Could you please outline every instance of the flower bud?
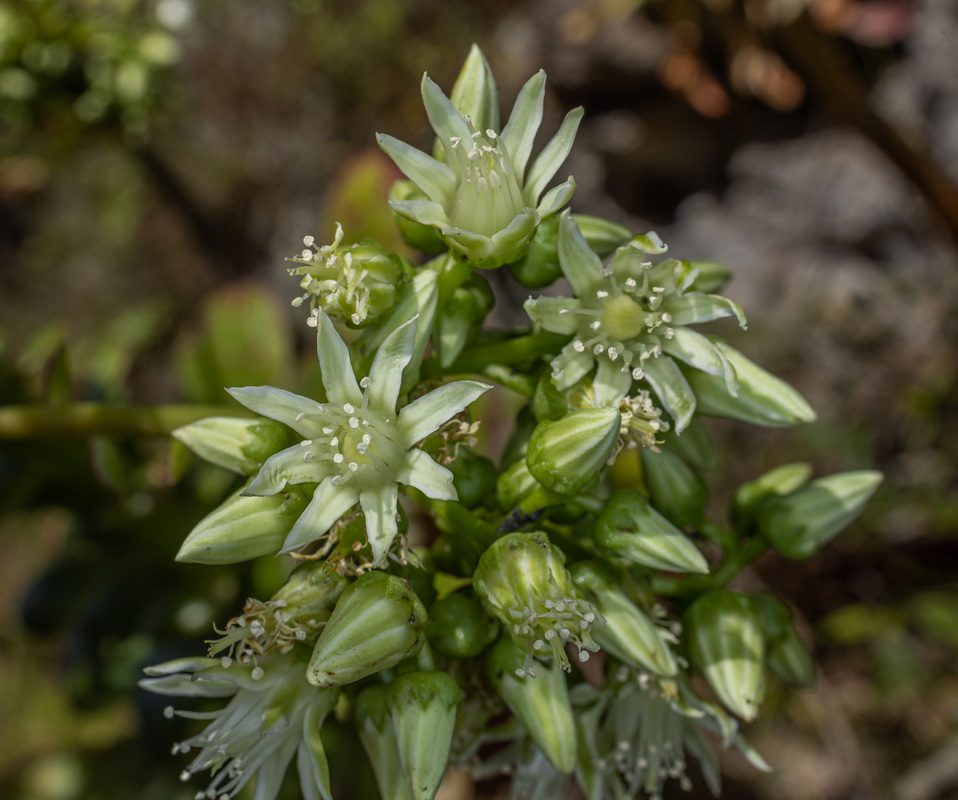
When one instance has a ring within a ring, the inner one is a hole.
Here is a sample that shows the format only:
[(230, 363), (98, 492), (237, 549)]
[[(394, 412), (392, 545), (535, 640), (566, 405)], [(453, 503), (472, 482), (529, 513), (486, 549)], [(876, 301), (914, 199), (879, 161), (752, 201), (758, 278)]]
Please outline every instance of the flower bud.
[(525, 256), (507, 266), (515, 280), (525, 288), (540, 289), (549, 285), (562, 275), (558, 259), (557, 245), (559, 216), (550, 216), (541, 222), (529, 243)]
[(620, 489), (612, 494), (596, 521), (593, 533), (594, 540), (600, 548), (645, 566), (670, 571), (708, 573), (708, 564), (692, 541), (653, 508), (645, 496), (633, 489)]
[(876, 471), (858, 471), (837, 474), (816, 480), (790, 494), (772, 499), (763, 504), (757, 513), (757, 524), (760, 532), (773, 547), (788, 558), (799, 560), (808, 559), (840, 531), (857, 518), (882, 481), (882, 474)]
[(436, 342), (442, 367), (449, 367), (460, 354), (471, 336), (482, 323), (495, 301), (494, 296), (486, 280), (479, 275), (473, 274), (463, 285), (455, 289), (452, 295), (443, 305), (438, 314), (438, 328)]
[(815, 412), (797, 390), (757, 365), (733, 348), (721, 341), (715, 341), (714, 345), (734, 370), (739, 385), (737, 395), (730, 394), (725, 377), (698, 370), (686, 369), (684, 374), (696, 398), (698, 412), (702, 414), (733, 419), (767, 427), (785, 427), (801, 423), (813, 422), (816, 418)]
[[(512, 712), (522, 723), (533, 740), (557, 769), (564, 773), (569, 773), (575, 768), (576, 752), (575, 724), (565, 676), (561, 671), (555, 668), (540, 670), (533, 676), (523, 668), (523, 655), (508, 637), (502, 637), (492, 649), (487, 660), (488, 677), (494, 688)], [(523, 672), (524, 678), (516, 677)]]
[(465, 448), (461, 448), (457, 457), (447, 466), (453, 475), (453, 482), (458, 495), (458, 502), (466, 508), (471, 510), (481, 506), (494, 507), (496, 487), (499, 472), (490, 460)]
[(655, 453), (649, 448), (643, 448), (640, 452), (645, 481), (652, 504), (669, 521), (680, 528), (697, 523), (702, 519), (708, 502), (708, 491), (706, 485), (695, 471), (679, 456), (667, 449)]
[(791, 611), (778, 599), (768, 593), (760, 593), (749, 596), (753, 607), (761, 617), (767, 639), (766, 662), (769, 669), (787, 684), (799, 688), (807, 688), (814, 684), (815, 668), (810, 654), (797, 632)]
[(581, 596), (564, 565), (564, 555), (550, 543), (545, 533), (510, 533), (499, 539), (485, 551), (474, 574), (473, 585), (489, 611), (503, 622), (515, 643), (527, 655), (523, 670), (528, 672), (533, 658), (551, 655), (562, 668), (571, 670), (565, 648), (568, 642), (578, 647), (580, 662), (588, 659), (586, 650), (595, 651), (599, 649), (590, 636), (590, 627), (598, 617), (595, 607)]
[(624, 593), (612, 572), (599, 562), (581, 562), (572, 567), (570, 571), (577, 586), (595, 600), (595, 604), (606, 624), (596, 624), (591, 634), (602, 649), (631, 666), (647, 670), (663, 677), (674, 677), (679, 669), (668, 645), (662, 637), (662, 633), (647, 615)]
[(316, 644), (307, 669), (307, 678), (311, 684), (321, 687), (345, 685), (395, 665), (405, 658), (416, 654), (423, 644), (426, 612), (421, 602), (406, 581), (383, 572), (373, 571), (362, 575), (343, 592)]
[(390, 714), (391, 691), (389, 686), (377, 685), (365, 689), (358, 694), (355, 705), (355, 716), (358, 735), (369, 758), (381, 797), (393, 800), (415, 800), (405, 776), (399, 753), (398, 738)]
[(519, 459), (500, 474), (497, 480), (497, 493), (501, 508), (505, 510), (515, 509), (529, 502), (536, 495), (541, 496), (543, 501), (542, 505), (548, 505), (547, 497), (556, 497), (537, 481), (530, 471), (525, 459)]
[(763, 654), (765, 647), (761, 618), (745, 595), (726, 590), (715, 590), (699, 597), (685, 612), (683, 624), (692, 664), (700, 670), (722, 703), (731, 711), (748, 722), (757, 716), (765, 691)]
[(429, 620), (426, 630), (428, 641), (435, 651), (449, 658), (464, 659), (475, 657), (497, 637), (499, 625), (485, 611), (479, 599), (461, 592), (457, 592), (433, 603), (429, 610)]
[(792, 493), (805, 484), (811, 475), (812, 467), (805, 463), (790, 463), (774, 468), (754, 480), (744, 484), (735, 492), (732, 502), (732, 517), (737, 527), (748, 528), (752, 524), (756, 512), (763, 502), (771, 498)]
[(573, 495), (588, 491), (595, 487), (613, 452), (619, 436), (621, 417), (619, 411), (613, 408), (587, 408), (573, 411), (559, 420), (542, 422), (537, 425), (529, 442), (526, 460), (530, 473), (547, 488), (560, 494)]
[(390, 715), (396, 735), (400, 760), (409, 786), (415, 800), (430, 800), (434, 798), (445, 773), (458, 710), (461, 700), (460, 689), (452, 677), (440, 671), (417, 671), (401, 674), (390, 687)]
[(176, 561), (211, 565), (236, 563), (277, 552), (309, 501), (309, 496), (298, 486), (288, 486), (284, 492), (262, 497), (248, 497), (237, 492), (199, 522), (185, 539), (176, 557)]
[(210, 417), (173, 430), (172, 436), (206, 461), (239, 474), (250, 476), (256, 473), (270, 455), (288, 446), (290, 442), (287, 428), (279, 423), (265, 419), (248, 419), (232, 417)]

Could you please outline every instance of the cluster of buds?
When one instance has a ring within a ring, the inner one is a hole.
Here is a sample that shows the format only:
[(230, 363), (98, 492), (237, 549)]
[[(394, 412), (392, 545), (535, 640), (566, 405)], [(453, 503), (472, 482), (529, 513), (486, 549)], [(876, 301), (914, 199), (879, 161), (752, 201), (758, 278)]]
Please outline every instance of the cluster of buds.
[[(713, 521), (703, 472), (710, 462), (707, 435), (695, 418), (707, 413), (773, 427), (811, 421), (815, 415), (800, 394), (725, 343), (690, 327), (728, 316), (746, 322), (737, 303), (717, 294), (729, 274), (716, 264), (663, 259), (666, 247), (655, 233), (637, 236), (612, 222), (562, 211), (576, 186), (572, 178), (546, 189), (571, 148), (582, 110), (571, 111), (535, 160), (530, 158), (543, 110), (546, 77), (540, 72), (523, 85), (507, 125), (500, 126), (496, 85), (484, 56), (474, 47), (449, 97), (425, 76), (421, 94), (437, 140), (432, 156), (383, 134), (378, 143), (410, 180), (397, 182), (390, 202), (407, 243), (437, 256), (417, 267), (370, 240), (347, 245), (339, 225), (332, 243), (318, 248), (310, 236), (295, 268), (315, 332), (322, 385), (315, 399), (270, 386), (234, 387), (229, 395), (257, 419), (209, 418), (181, 428), (174, 435), (197, 455), (242, 477), (243, 484), (192, 529), (176, 558), (213, 565), (288, 553), (303, 562), (267, 602), (251, 599), (211, 644), (209, 656), (151, 667), (143, 686), (160, 694), (229, 699), (219, 712), (174, 712), (210, 722), (206, 730), (178, 744), (174, 752), (197, 751), (183, 778), (209, 769), (211, 783), (196, 798), (230, 800), (258, 772), (256, 800), (276, 800), (286, 766), (295, 754), (303, 797), (334, 800), (320, 730), (329, 712), (356, 727), (384, 799), (435, 800), (449, 763), (464, 765), (481, 777), (504, 771), (513, 777), (513, 796), (559, 797), (575, 779), (589, 798), (661, 796), (667, 780), (688, 789), (687, 759), (694, 756), (712, 792), (719, 792), (719, 768), (705, 731), (765, 769), (737, 729), (758, 715), (769, 675), (798, 687), (811, 683), (814, 667), (788, 607), (770, 594), (746, 595), (726, 588), (734, 574), (769, 546), (789, 558), (808, 558), (858, 515), (881, 481), (873, 471), (811, 479), (806, 465), (786, 465), (743, 486), (732, 499), (729, 528)], [(482, 331), (495, 297), (480, 270), (504, 266), (526, 288), (541, 289), (565, 275), (574, 296), (542, 295), (524, 303), (532, 328), (516, 333)], [(468, 407), (491, 387), (496, 380), (527, 398), (499, 467), (478, 452), (479, 428)], [(502, 744), (489, 756), (483, 743)]]

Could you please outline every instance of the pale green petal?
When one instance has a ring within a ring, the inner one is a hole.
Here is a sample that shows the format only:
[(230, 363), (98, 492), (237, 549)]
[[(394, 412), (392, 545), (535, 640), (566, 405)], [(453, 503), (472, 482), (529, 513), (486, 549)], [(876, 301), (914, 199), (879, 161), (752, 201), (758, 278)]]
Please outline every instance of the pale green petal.
[(281, 746), (275, 747), (268, 757), (264, 759), (262, 763), (256, 771), (256, 781), (255, 790), (252, 800), (276, 800), (289, 764), (299, 744), (299, 737), (280, 737)]
[(707, 295), (699, 293), (669, 296), (664, 300), (661, 307), (662, 311), (666, 311), (672, 315), (672, 323), (675, 327), (707, 322), (717, 319), (734, 315), (738, 320), (741, 327), (746, 327), (745, 315), (739, 304), (727, 298), (716, 295)]
[(493, 129), (500, 130), (499, 100), (496, 82), (488, 62), (477, 45), (473, 44), (450, 94), (451, 103), (465, 116), (470, 117), (477, 130)]
[(295, 484), (307, 482), (316, 482), (324, 477), (325, 463), (319, 460), (303, 461), (308, 449), (296, 444), (269, 457), (251, 482), (241, 493), (245, 496), (262, 496), (275, 494), (283, 490), (287, 484)]
[(309, 438), (315, 431), (315, 424), (301, 419), (301, 415), (316, 413), (322, 410), (321, 404), (312, 399), (270, 386), (251, 386), (226, 389), (228, 393), (244, 406), (255, 413), (278, 421), (288, 426), (305, 438)]
[(176, 674), (152, 678), (143, 679), (138, 682), (139, 686), (155, 694), (166, 696), (193, 697), (230, 697), (236, 694), (238, 687), (235, 683), (224, 681), (202, 681), (194, 680), (191, 674)]
[(546, 75), (541, 69), (537, 74), (530, 78), (522, 88), (517, 98), (506, 127), (502, 130), (501, 137), (506, 146), (515, 172), (520, 178), (524, 173), (533, 145), (535, 137), (542, 120)]
[(586, 297), (602, 278), (602, 261), (589, 247), (570, 213), (564, 212), (560, 220), (558, 242), (558, 252), (561, 269), (572, 286), (574, 293), (577, 297)]
[(406, 461), (397, 475), (397, 481), (403, 484), (411, 486), (419, 490), (428, 497), (439, 500), (454, 500), (458, 499), (457, 493), (453, 485), (453, 474), (445, 467), (438, 464), (426, 453), (420, 449), (414, 448), (407, 453)]
[(672, 359), (664, 355), (657, 358), (648, 359), (642, 363), (645, 378), (661, 402), (664, 408), (675, 422), (674, 431), (679, 434), (686, 428), (694, 413), (696, 405), (695, 396), (687, 381)]
[(397, 214), (407, 219), (421, 224), (439, 228), (445, 228), (450, 224), (445, 208), (439, 203), (429, 200), (402, 200), (402, 201), (389, 201), (390, 208)]
[(564, 347), (559, 355), (552, 360), (551, 365), (553, 372), (553, 382), (560, 391), (570, 387), (590, 372), (595, 364), (595, 357), (591, 350), (577, 352), (571, 342)]
[(492, 386), (475, 381), (464, 380), (445, 384), (407, 405), (400, 411), (397, 424), (404, 445), (408, 448), (434, 431), (441, 425), (466, 407)]
[(291, 552), (319, 538), (359, 500), (359, 492), (354, 481), (347, 481), (340, 486), (333, 485), (334, 477), (327, 477), (315, 490), (313, 498), (293, 527), (280, 550), (280, 554)]
[(688, 328), (676, 328), (672, 339), (663, 339), (662, 344), (664, 352), (699, 370), (725, 378), (728, 390), (732, 395), (736, 395), (738, 386), (735, 370), (720, 349), (705, 336)]
[(568, 155), (571, 150), (584, 111), (581, 107), (572, 110), (566, 116), (558, 131), (534, 161), (523, 187), (523, 194), (528, 205), (536, 205), (539, 196), (551, 180)]
[(184, 657), (146, 667), (142, 670), (147, 676), (155, 677), (180, 673), (193, 673), (211, 667), (220, 663), (220, 659), (205, 657)]
[(568, 203), (573, 195), (577, 185), (571, 175), (566, 181), (550, 190), (542, 199), (537, 207), (538, 212), (542, 218), (550, 216)]
[(323, 384), (326, 390), (329, 401), (339, 404), (350, 403), (360, 407), (363, 398), (350, 361), (348, 348), (336, 330), (333, 323), (323, 311), (318, 309), (318, 329), (317, 346)]
[(451, 151), (451, 140), (456, 138), (470, 141), (471, 132), (467, 123), (459, 112), (438, 86), (425, 74), (422, 81), (421, 89), (424, 105), (431, 125), (439, 138), (442, 145), (445, 150), (447, 161), (453, 164), (455, 156)]
[(523, 307), (530, 318), (541, 325), (545, 330), (559, 334), (572, 335), (578, 330), (582, 318), (573, 312), (580, 307), (580, 300), (558, 297), (541, 297), (527, 299)]
[(318, 706), (313, 704), (307, 710), (303, 726), (303, 737), (297, 752), (297, 768), (299, 775), (301, 791), (305, 800), (332, 800), (328, 762), (320, 735), (320, 731), (324, 720), (324, 715)]
[(417, 325), (418, 317), (413, 317), (390, 334), (377, 351), (369, 373), (369, 385), (366, 391), (369, 406), (390, 419), (394, 418), (402, 380), (402, 375), (412, 356)]
[(633, 380), (630, 369), (623, 370), (621, 361), (612, 362), (607, 358), (600, 358), (593, 383), (593, 397), (596, 407), (612, 407), (629, 394)]
[(377, 134), (377, 141), (382, 149), (395, 163), (403, 173), (434, 201), (444, 204), (451, 202), (456, 189), (456, 176), (450, 167), (406, 143), (386, 134)]
[(379, 564), (385, 556), (398, 531), (397, 517), (398, 503), (398, 488), (394, 482), (374, 489), (367, 489), (362, 492), (359, 499), (366, 519), (366, 529), (374, 564)]

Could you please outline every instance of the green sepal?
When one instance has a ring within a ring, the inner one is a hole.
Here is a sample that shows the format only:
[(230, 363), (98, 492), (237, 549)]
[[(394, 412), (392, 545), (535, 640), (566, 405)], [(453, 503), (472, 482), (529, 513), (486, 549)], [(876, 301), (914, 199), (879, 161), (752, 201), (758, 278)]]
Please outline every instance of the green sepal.
[(757, 527), (765, 539), (777, 550), (788, 558), (802, 560), (809, 558), (838, 533), (859, 516), (883, 479), (881, 473), (874, 471), (856, 471), (836, 474), (812, 481), (796, 491), (767, 501), (759, 509), (757, 515)]
[(268, 457), (288, 447), (291, 442), (288, 429), (280, 423), (261, 418), (251, 419), (232, 417), (211, 417), (180, 427), (172, 432), (172, 436), (206, 461), (236, 473), (248, 476), (254, 475)]
[(816, 421), (815, 412), (797, 390), (757, 365), (726, 343), (714, 340), (716, 347), (732, 366), (739, 381), (737, 397), (730, 394), (724, 378), (688, 368), (682, 370), (696, 398), (696, 407), (699, 413), (710, 416), (729, 418), (766, 427), (784, 427)]
[(588, 408), (572, 411), (560, 420), (548, 420), (538, 424), (532, 434), (526, 456), (526, 462), (533, 477), (550, 490), (565, 495), (575, 495), (594, 489), (613, 452), (619, 435), (621, 416), (616, 408)]
[(593, 638), (602, 649), (631, 666), (649, 671), (663, 677), (674, 677), (678, 672), (678, 667), (670, 648), (653, 622), (622, 590), (616, 576), (603, 565), (597, 562), (581, 562), (569, 568), (574, 581), (587, 597), (591, 597), (605, 622), (594, 625), (592, 629)]
[(708, 490), (703, 480), (682, 458), (667, 449), (654, 452), (648, 448), (643, 448), (640, 453), (645, 482), (652, 505), (667, 519), (679, 528), (698, 523), (703, 517), (709, 498)]
[(593, 532), (593, 539), (600, 549), (641, 565), (657, 569), (679, 572), (708, 573), (708, 565), (701, 553), (690, 539), (650, 505), (649, 500), (637, 490), (625, 488), (614, 491), (596, 520)]
[(742, 485), (733, 495), (731, 511), (732, 519), (736, 526), (744, 530), (749, 528), (754, 520), (755, 514), (762, 503), (771, 498), (792, 493), (808, 482), (812, 472), (811, 464), (796, 462), (776, 467), (753, 480)]
[(388, 686), (377, 685), (366, 688), (358, 694), (355, 703), (355, 717), (357, 733), (368, 756), (381, 797), (391, 800), (415, 800), (408, 784), (400, 758), (397, 734), (390, 715), (391, 690)]
[(679, 435), (672, 431), (661, 434), (664, 449), (670, 450), (696, 469), (704, 470), (713, 465), (714, 455), (710, 438), (706, 428), (699, 417), (693, 417), (686, 429)]
[(313, 488), (312, 483), (289, 486), (281, 493), (260, 497), (243, 495), (242, 490), (232, 495), (217, 508), (197, 523), (178, 550), (176, 561), (211, 565), (236, 563), (267, 555), (276, 554), (309, 501)]
[(731, 711), (749, 722), (757, 716), (765, 692), (764, 659), (766, 643), (762, 630), (762, 620), (746, 595), (726, 590), (716, 590), (701, 596), (690, 605), (683, 617), (684, 635), (692, 664), (701, 671), (721, 702)]
[(421, 601), (405, 580), (379, 571), (373, 571), (362, 575), (342, 593), (316, 644), (306, 672), (307, 680), (315, 686), (326, 687), (345, 685), (394, 666), (404, 659), (417, 653), (423, 644), (427, 615)]
[(390, 715), (396, 736), (399, 756), (407, 782), (415, 800), (433, 800), (445, 773), (458, 710), (461, 703), (461, 692), (454, 679), (444, 672), (432, 671), (415, 671), (401, 674), (390, 686)]
[(426, 628), (426, 633), (429, 643), (435, 651), (444, 656), (457, 659), (467, 659), (475, 657), (497, 637), (499, 625), (485, 610), (481, 602), (477, 597), (460, 592), (456, 592), (433, 603), (429, 610), (429, 621)]
[(570, 412), (571, 408), (565, 393), (558, 390), (548, 371), (544, 372), (537, 382), (531, 403), (532, 412), (538, 422), (560, 419)]
[(517, 677), (517, 670), (522, 671), (524, 656), (508, 636), (502, 636), (487, 656), (488, 677), (493, 687), (512, 712), (522, 723), (535, 743), (558, 770), (564, 773), (571, 773), (575, 767), (576, 757), (575, 721), (569, 697), (565, 674), (555, 666), (537, 668), (535, 676)]

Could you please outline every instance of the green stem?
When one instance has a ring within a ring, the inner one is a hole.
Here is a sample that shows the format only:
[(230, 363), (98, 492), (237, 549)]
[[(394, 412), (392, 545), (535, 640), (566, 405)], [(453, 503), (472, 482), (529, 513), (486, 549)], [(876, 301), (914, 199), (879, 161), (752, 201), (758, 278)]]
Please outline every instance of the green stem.
[(557, 353), (568, 340), (569, 336), (547, 332), (543, 332), (514, 338), (499, 342), (467, 348), (450, 368), (450, 372), (482, 372), (489, 364), (514, 365), (530, 362), (549, 354)]
[(0, 439), (46, 438), (69, 436), (166, 436), (179, 427), (210, 416), (250, 417), (250, 413), (235, 407), (199, 405), (132, 406), (103, 403), (72, 403), (61, 405), (29, 405), (0, 407)]

